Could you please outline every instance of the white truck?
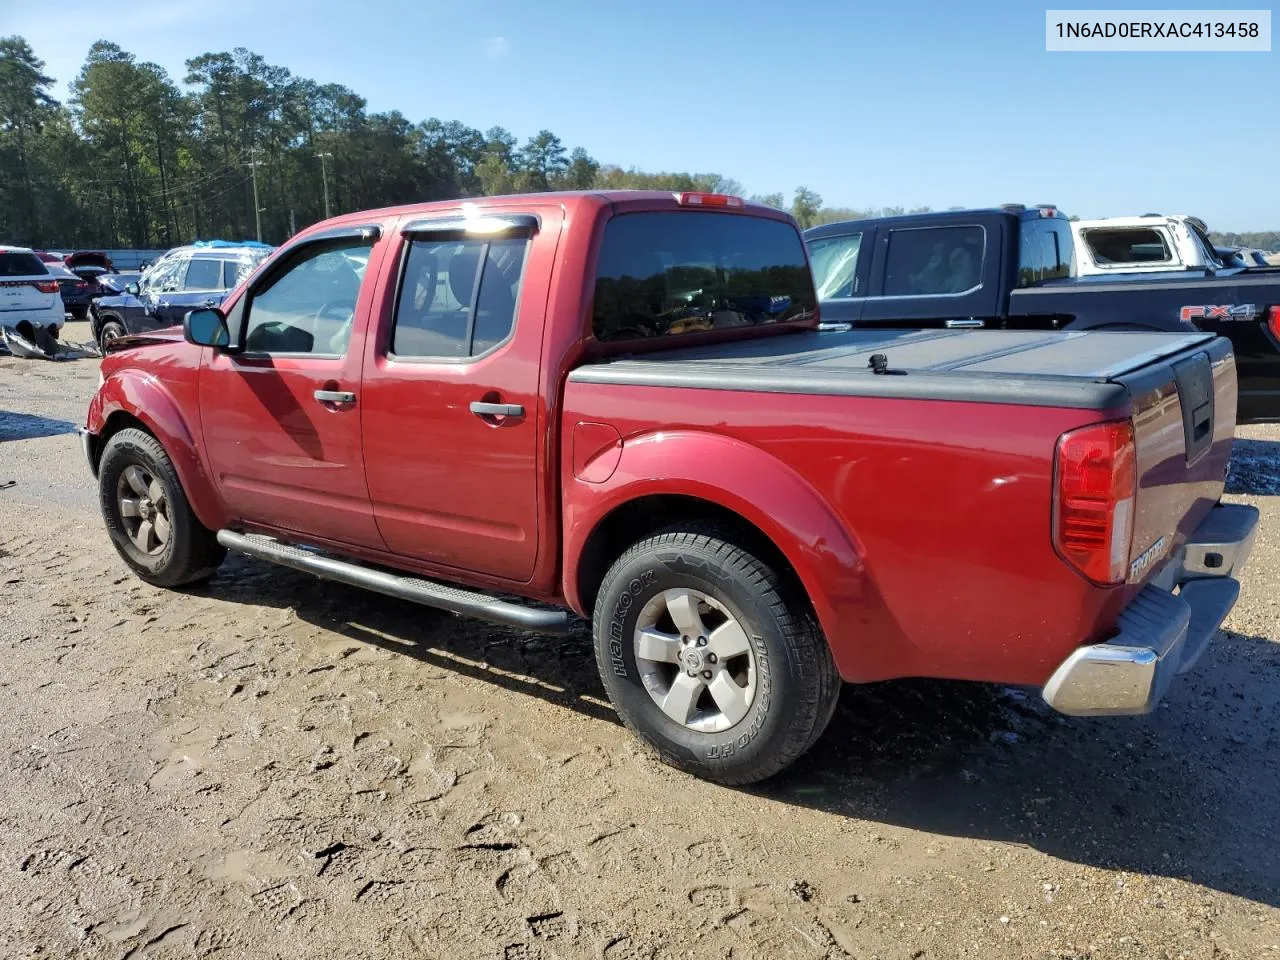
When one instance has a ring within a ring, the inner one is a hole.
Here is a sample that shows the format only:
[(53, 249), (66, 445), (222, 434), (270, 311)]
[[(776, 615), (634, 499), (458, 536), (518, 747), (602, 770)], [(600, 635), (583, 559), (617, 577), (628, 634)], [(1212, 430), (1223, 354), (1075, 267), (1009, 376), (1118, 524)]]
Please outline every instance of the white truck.
[(1197, 269), (1216, 271), (1240, 266), (1222, 261), (1209, 238), (1206, 224), (1198, 218), (1183, 214), (1171, 215), (1148, 214), (1141, 216), (1072, 221), (1071, 226), (1077, 252), (1077, 271), (1082, 277), (1119, 273), (1151, 273)]

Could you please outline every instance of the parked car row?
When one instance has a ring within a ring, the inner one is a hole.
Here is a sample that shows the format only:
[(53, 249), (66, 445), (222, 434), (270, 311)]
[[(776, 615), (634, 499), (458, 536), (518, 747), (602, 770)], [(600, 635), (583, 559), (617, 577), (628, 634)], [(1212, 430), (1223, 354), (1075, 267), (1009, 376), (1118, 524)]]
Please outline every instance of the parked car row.
[(56, 341), (68, 314), (75, 320), (89, 319), (94, 340), (100, 344), (127, 333), (138, 333), (181, 322), (183, 314), (194, 306), (213, 306), (274, 249), (266, 244), (204, 241), (170, 250), (144, 270), (117, 272), (110, 257), (100, 252), (63, 253), (19, 247), (0, 247), (0, 325), (16, 329), (19, 324), (29, 325), (28, 338), (43, 330)]
[[(1070, 225), (1051, 208), (982, 211), (832, 225), (803, 236), (790, 215), (734, 197), (704, 193), (590, 192), (432, 203), (344, 215), (302, 231), (217, 304), (190, 309), (178, 327), (110, 340), (81, 438), (109, 537), (126, 564), (145, 582), (171, 588), (208, 578), (231, 550), (381, 593), (529, 631), (568, 632), (570, 610), (591, 621), (601, 684), (627, 727), (671, 765), (723, 784), (753, 783), (781, 770), (814, 745), (833, 714), (841, 683), (921, 676), (1036, 686), (1050, 707), (1070, 715), (1147, 714), (1202, 654), (1236, 600), (1259, 518), (1255, 506), (1221, 503), (1236, 419), (1236, 366), (1228, 340), (1177, 319), (1153, 333), (1163, 302), (1112, 294), (1139, 284), (1095, 281), (1091, 300), (1078, 291)], [(191, 252), (162, 284), (151, 271), (131, 296), (156, 298), (150, 316), (163, 323), (159, 299), (185, 292), (184, 278), (219, 261)], [(1194, 276), (1185, 290), (1193, 303), (1218, 292)], [(849, 330), (821, 330), (819, 314), (847, 317)]]
[(265, 245), (208, 242), (176, 248), (168, 252), (144, 272), (109, 294), (101, 296), (93, 302), (90, 314), (92, 335), (101, 345), (127, 334), (136, 334), (179, 324), (192, 308), (217, 306), (235, 286), (269, 255), (273, 248)]
[(1205, 332), (1222, 335), (1232, 343), (1239, 380), (1239, 423), (1280, 421), (1280, 266), (1241, 267), (1224, 264), (1217, 257), (1201, 223), (1186, 217), (1149, 217), (1072, 222), (1054, 206), (1013, 206), (849, 221), (813, 227), (806, 233), (824, 320), (862, 327)]

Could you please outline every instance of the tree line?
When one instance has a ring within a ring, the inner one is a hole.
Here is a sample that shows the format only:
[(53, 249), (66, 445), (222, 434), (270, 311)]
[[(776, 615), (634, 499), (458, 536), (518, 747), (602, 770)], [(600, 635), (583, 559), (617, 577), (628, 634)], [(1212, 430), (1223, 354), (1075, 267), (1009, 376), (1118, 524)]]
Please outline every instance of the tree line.
[[(0, 241), (42, 248), (155, 248), (206, 238), (247, 239), (258, 235), (271, 244), (330, 214), (418, 201), (562, 189), (670, 189), (742, 193), (742, 184), (717, 173), (647, 172), (598, 162), (583, 147), (570, 148), (545, 128), (522, 143), (501, 125), (482, 131), (455, 120), (429, 119), (414, 123), (397, 111), (370, 112), (364, 99), (347, 87), (301, 78), (244, 48), (190, 58), (180, 87), (164, 69), (104, 40), (93, 44), (64, 104), (52, 95), (54, 80), (24, 38), (0, 37)], [(929, 210), (825, 208), (818, 193), (801, 186), (788, 203), (780, 193), (752, 197), (791, 212), (802, 226), (861, 217)], [(1280, 249), (1280, 232), (1225, 236), (1235, 243)]]

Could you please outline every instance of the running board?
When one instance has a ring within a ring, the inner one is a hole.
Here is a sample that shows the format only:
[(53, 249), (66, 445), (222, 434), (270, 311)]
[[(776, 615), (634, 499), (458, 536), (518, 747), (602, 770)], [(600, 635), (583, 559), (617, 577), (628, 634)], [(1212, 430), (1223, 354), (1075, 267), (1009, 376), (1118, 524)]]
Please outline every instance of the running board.
[(565, 611), (535, 608), (501, 600), (488, 595), (352, 563), (260, 535), (239, 533), (225, 529), (217, 532), (217, 541), (229, 550), (285, 566), (323, 578), (466, 616), (536, 632), (551, 634), (569, 633), (569, 617)]

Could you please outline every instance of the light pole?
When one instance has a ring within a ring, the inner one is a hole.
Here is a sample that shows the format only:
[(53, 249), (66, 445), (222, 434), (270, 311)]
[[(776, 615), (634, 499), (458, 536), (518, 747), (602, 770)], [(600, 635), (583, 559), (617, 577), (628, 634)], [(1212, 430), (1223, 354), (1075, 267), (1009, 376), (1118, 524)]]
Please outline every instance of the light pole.
[(325, 159), (333, 156), (331, 152), (320, 152), (315, 155), (321, 159), (325, 217), (326, 220), (330, 218), (330, 210), (329, 195), (327, 183), (327, 173)]
[(261, 208), (259, 205), (258, 191), (256, 177), (256, 168), (262, 162), (257, 160), (253, 160), (245, 164), (251, 167), (255, 213), (256, 234), (258, 242), (262, 241), (261, 222)]

